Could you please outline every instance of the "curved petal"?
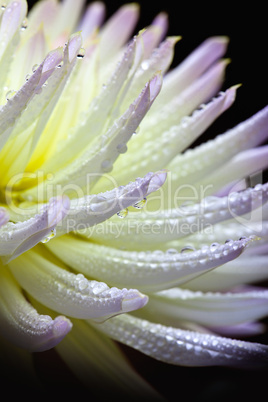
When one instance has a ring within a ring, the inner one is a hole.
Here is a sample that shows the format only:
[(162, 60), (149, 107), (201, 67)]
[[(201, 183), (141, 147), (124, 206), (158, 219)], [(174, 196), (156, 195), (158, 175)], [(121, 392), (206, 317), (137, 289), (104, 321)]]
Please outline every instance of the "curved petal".
[(173, 173), (171, 177), (173, 190), (185, 183), (195, 183), (201, 180), (216, 169), (227, 162), (238, 153), (244, 150), (252, 148), (264, 142), (268, 137), (268, 132), (267, 128), (268, 120), (268, 107), (265, 108), (237, 126), (218, 136), (214, 139), (192, 149), (187, 150), (183, 155), (179, 155), (167, 166)]
[(88, 5), (86, 10), (83, 16), (78, 28), (82, 33), (83, 38), (83, 42), (85, 42), (90, 36), (93, 33), (101, 26), (105, 16), (105, 4), (99, 1), (94, 1)]
[(230, 326), (262, 319), (268, 312), (268, 291), (263, 289), (240, 289), (231, 292), (217, 293), (210, 292), (206, 293), (199, 291), (194, 292), (189, 290), (177, 288), (174, 288), (156, 293), (150, 296), (150, 302), (141, 313), (146, 315), (148, 311), (154, 322), (156, 320), (164, 324), (172, 321), (176, 327), (176, 321), (185, 320), (197, 323), (207, 327)]
[[(43, 164), (42, 168), (48, 173), (59, 170), (60, 166), (64, 166), (74, 160), (74, 156), (79, 156), (85, 149), (92, 146), (92, 141), (96, 140), (97, 135), (101, 140), (101, 135), (106, 128), (108, 118), (114, 119), (118, 117), (115, 112), (115, 105), (120, 104), (120, 94), (122, 94), (123, 89), (131, 78), (130, 70), (135, 69), (136, 40), (134, 39), (129, 45), (108, 82), (103, 86), (98, 95), (91, 102), (89, 108), (85, 113), (86, 117), (78, 122), (73, 133), (58, 144), (57, 153), (60, 152), (59, 157), (55, 158), (53, 156)], [(78, 78), (80, 81), (80, 74)]]
[(257, 283), (268, 279), (268, 262), (267, 255), (252, 255), (246, 252), (246, 253), (236, 260), (229, 262), (223, 266), (218, 267), (217, 269), (208, 273), (203, 277), (196, 278), (187, 283), (187, 287), (192, 290), (213, 291), (225, 291), (228, 289), (244, 284)]
[(113, 57), (122, 46), (126, 43), (130, 36), (137, 22), (139, 14), (139, 7), (137, 3), (131, 3), (121, 6), (115, 14), (106, 22), (100, 34), (100, 51), (101, 63), (106, 63), (109, 58)]
[[(53, 149), (57, 137), (54, 130), (45, 131), (45, 135), (41, 136), (55, 107), (71, 73), (76, 63), (77, 55), (81, 46), (81, 34), (74, 34), (67, 43), (64, 52), (59, 48), (49, 54), (44, 61), (17, 94), (11, 98), (7, 105), (2, 108), (3, 118), (5, 126), (2, 137), (3, 144), (11, 134), (12, 136), (11, 141), (9, 141), (3, 151), (1, 165), (6, 166), (5, 182), (1, 185), (9, 184), (9, 179), (13, 179), (17, 174), (21, 174), (24, 170), (28, 172), (35, 172), (42, 163), (45, 155), (49, 156)], [(31, 179), (22, 177), (22, 181), (16, 187), (24, 189), (26, 182), (27, 187), (34, 186), (38, 179), (38, 173), (35, 177)], [(7, 111), (10, 115), (9, 119), (5, 119)], [(47, 79), (49, 84), (43, 87)], [(38, 96), (38, 103), (36, 100), (34, 95)], [(14, 192), (18, 189), (17, 188), (13, 188)], [(19, 112), (22, 112), (21, 117)]]
[[(251, 219), (245, 216), (248, 212), (253, 211), (268, 201), (268, 183), (262, 185), (260, 184), (256, 186), (237, 193), (235, 192), (226, 197), (210, 197), (204, 198), (200, 204), (186, 205), (182, 204), (173, 209), (167, 210), (161, 210), (157, 214), (153, 214), (148, 211), (141, 212), (138, 217), (136, 213), (131, 213), (122, 221), (118, 222), (113, 218), (106, 222), (106, 230), (100, 230), (100, 227), (88, 231), (84, 230), (81, 234), (96, 241), (101, 240), (102, 243), (114, 246), (119, 245), (128, 249), (147, 249), (151, 244), (155, 248), (157, 245), (191, 235), (199, 231), (211, 231), (213, 225), (219, 222), (234, 219), (239, 223), (246, 226), (251, 223)], [(120, 236), (113, 235), (119, 232)]]
[(104, 283), (93, 280), (88, 280), (81, 274), (76, 275), (57, 265), (57, 262), (49, 261), (49, 256), (46, 250), (44, 255), (42, 249), (35, 249), (35, 250), (21, 256), (14, 261), (8, 264), (13, 274), (23, 288), (37, 300), (52, 309), (66, 315), (77, 318), (89, 318), (98, 321), (102, 321), (112, 316), (123, 313), (135, 310), (144, 306), (149, 298), (134, 289), (127, 290), (127, 289), (110, 288)]
[(223, 245), (213, 245), (204, 249), (188, 252), (190, 251), (180, 253), (175, 250), (169, 250), (165, 253), (160, 251), (148, 252), (136, 252), (124, 251), (111, 248), (70, 237), (55, 239), (56, 240), (47, 245), (50, 250), (67, 264), (80, 272), (82, 272), (91, 277), (97, 278), (113, 285), (116, 284), (121, 286), (136, 287), (145, 292), (153, 292), (187, 282), (195, 277), (207, 272), (216, 267), (238, 257), (242, 252), (248, 243), (250, 239), (245, 239), (227, 243)]
[(155, 108), (161, 108), (171, 99), (176, 96), (190, 85), (209, 69), (216, 62), (225, 54), (229, 40), (226, 36), (216, 36), (209, 38), (202, 43), (181, 63), (176, 67), (168, 72), (165, 78), (165, 84), (161, 93), (161, 95), (155, 105)]
[(35, 246), (35, 245), (41, 241), (45, 241), (45, 239), (51, 235), (56, 226), (63, 218), (66, 214), (69, 208), (69, 200), (66, 196), (51, 199), (49, 203), (43, 206), (40, 213), (25, 221), (17, 223), (10, 222), (0, 229), (0, 255), (4, 256), (3, 261), (8, 262), (17, 257), (21, 254)]
[[(100, 178), (103, 174), (112, 171), (113, 164), (122, 152), (122, 150), (133, 134), (156, 97), (161, 87), (162, 79), (159, 73), (149, 81), (139, 96), (128, 109), (113, 125), (104, 135), (97, 139), (93, 146), (86, 150), (71, 163), (62, 169), (55, 173), (51, 179), (44, 182), (44, 188), (43, 195), (46, 196), (48, 192), (47, 188), (57, 190), (57, 184), (66, 188), (66, 191), (71, 198), (77, 192), (71, 186), (68, 192), (68, 184), (75, 183), (73, 187), (78, 188), (83, 191), (87, 186), (91, 188)], [(24, 192), (23, 197), (40, 200), (41, 196), (38, 192), (38, 188), (34, 188)]]
[(79, 199), (71, 200), (69, 213), (57, 228), (57, 235), (68, 233), (71, 231), (85, 229), (104, 221), (122, 210), (126, 212), (128, 207), (142, 200), (151, 193), (158, 190), (162, 186), (166, 179), (167, 173), (164, 171), (160, 171), (155, 173), (149, 173), (143, 178), (137, 178), (135, 182), (130, 182), (125, 186), (121, 186), (110, 191), (96, 195), (87, 196)]
[[(27, 10), (27, 2), (24, 0), (19, 0), (15, 1), (10, 1), (3, 13), (1, 17), (0, 24), (0, 35), (1, 39), (0, 52), (0, 86), (1, 88), (5, 87), (5, 83), (7, 82), (7, 76), (12, 59), (12, 57), (17, 45), (22, 22), (25, 17)], [(3, 101), (1, 93), (1, 104)]]
[(267, 366), (268, 360), (268, 346), (225, 338), (213, 335), (187, 331), (158, 324), (151, 323), (131, 316), (126, 314), (119, 317), (115, 317), (97, 327), (100, 331), (105, 333), (114, 339), (157, 359), (171, 364), (187, 366), (230, 366), (247, 368), (256, 367), (263, 367)]
[[(215, 119), (231, 106), (235, 99), (236, 87), (233, 87), (225, 92), (220, 93), (218, 97), (209, 102), (208, 104), (197, 110), (193, 114), (187, 118), (182, 118), (178, 124), (169, 126), (165, 128), (158, 133), (147, 130), (151, 137), (146, 139), (148, 140), (141, 148), (141, 140), (137, 142), (135, 137), (130, 147), (128, 157), (122, 160), (119, 160), (114, 169), (113, 174), (118, 180), (122, 180), (124, 177), (132, 175), (135, 177), (150, 166), (152, 168), (155, 166), (162, 168), (166, 167), (173, 158), (179, 153), (183, 151), (205, 131)], [(142, 127), (137, 137), (141, 136), (142, 142), (144, 139)], [(178, 116), (180, 112), (178, 110), (176, 114)], [(157, 142), (155, 139), (157, 135)], [(144, 131), (147, 132), (146, 128)]]
[[(20, 114), (25, 110), (29, 103), (36, 94), (39, 94), (40, 90), (45, 82), (52, 74), (57, 66), (62, 60), (63, 55), (61, 49), (56, 49), (48, 54), (48, 55), (22, 87), (0, 110), (1, 149), (14, 129), (14, 123), (18, 124), (19, 129), (17, 128), (12, 136), (19, 135), (23, 129), (27, 128), (25, 121), (21, 120)], [(33, 113), (31, 122), (36, 117)]]
[(52, 320), (51, 316), (43, 315), (39, 315), (24, 297), (19, 287), (6, 267), (1, 266), (0, 273), (0, 312), (1, 334), (16, 345), (33, 352), (47, 350), (53, 347), (62, 340), (65, 335), (71, 330), (72, 326), (71, 322), (65, 317), (59, 316)]
[(207, 195), (212, 194), (217, 194), (219, 190), (226, 186), (230, 187), (230, 183), (232, 183), (234, 188), (236, 183), (241, 180), (257, 173), (265, 170), (268, 166), (268, 146), (264, 146), (258, 147), (249, 150), (243, 151), (239, 153), (225, 164), (217, 169), (217, 168), (209, 174), (200, 182), (195, 185), (209, 189), (206, 193)]
[[(151, 78), (157, 71), (161, 71), (162, 75), (164, 75), (171, 63), (173, 57), (175, 44), (179, 41), (179, 37), (169, 37), (163, 42), (162, 42), (158, 48), (154, 49), (154, 52), (148, 56), (148, 59), (144, 59), (140, 65), (135, 75), (127, 92), (126, 97), (124, 101), (125, 107), (131, 103), (137, 96), (144, 86)], [(142, 42), (144, 41), (145, 50), (143, 50), (144, 54), (144, 57), (146, 57), (148, 41), (147, 38), (150, 33), (150, 27), (148, 32), (147, 29), (141, 36)]]

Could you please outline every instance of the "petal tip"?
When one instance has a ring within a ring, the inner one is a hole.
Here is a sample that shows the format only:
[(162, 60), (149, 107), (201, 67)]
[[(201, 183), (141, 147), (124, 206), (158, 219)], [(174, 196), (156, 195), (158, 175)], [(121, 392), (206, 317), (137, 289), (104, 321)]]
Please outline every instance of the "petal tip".
[(121, 304), (122, 312), (123, 313), (125, 313), (140, 309), (146, 305), (148, 301), (148, 297), (145, 295), (136, 290), (133, 290), (133, 292), (129, 291), (127, 297), (125, 297), (122, 301), (122, 306)]
[(152, 177), (149, 183), (147, 194), (149, 194), (153, 192), (158, 190), (165, 182), (167, 177), (167, 171), (165, 170), (160, 170), (160, 171), (155, 173)]

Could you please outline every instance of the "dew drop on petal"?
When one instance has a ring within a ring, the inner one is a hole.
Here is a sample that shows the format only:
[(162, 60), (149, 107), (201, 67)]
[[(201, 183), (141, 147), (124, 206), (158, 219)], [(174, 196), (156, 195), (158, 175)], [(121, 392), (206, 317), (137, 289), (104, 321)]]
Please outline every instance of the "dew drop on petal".
[(85, 55), (85, 49), (84, 48), (80, 48), (80, 49), (77, 55), (77, 58), (82, 59)]
[(101, 164), (101, 167), (103, 171), (104, 172), (108, 173), (109, 172), (112, 170), (113, 166), (112, 162), (108, 159), (104, 160)]
[(176, 249), (172, 248), (168, 249), (168, 251), (167, 249), (166, 254), (171, 256), (174, 255), (178, 254), (178, 251)]
[(195, 248), (191, 246), (185, 246), (187, 247), (183, 247), (181, 250), (181, 254), (182, 253), (194, 252), (195, 250)]
[(128, 214), (128, 208), (126, 208), (122, 210), (118, 212), (117, 211), (117, 216), (122, 219), (126, 217)]
[(1, 9), (4, 10), (5, 10), (7, 5), (5, 4), (7, 3), (2, 3), (1, 5)]
[(34, 64), (32, 68), (33, 73), (38, 69), (39, 65), (38, 64)]
[(122, 154), (127, 152), (127, 148), (128, 149), (126, 144), (124, 143), (119, 144), (117, 145), (117, 149), (118, 153)]
[(56, 236), (56, 229), (53, 229), (48, 235), (41, 240), (42, 243), (46, 243), (50, 241), (52, 238)]
[(141, 200), (137, 202), (132, 206), (137, 209), (142, 209), (145, 205), (147, 200), (146, 197)]
[(7, 92), (6, 96), (6, 100), (9, 101), (14, 95), (15, 97), (16, 91), (15, 90), (11, 90)]
[(216, 249), (219, 245), (219, 243), (212, 243), (210, 247), (211, 252), (212, 251)]
[(149, 69), (149, 62), (145, 60), (145, 62), (144, 60), (141, 64), (141, 68), (145, 71)]
[(30, 79), (31, 75), (29, 74), (27, 74), (25, 78), (26, 82), (27, 81)]
[(23, 30), (27, 29), (28, 25), (28, 20), (26, 17), (22, 22), (21, 26), (21, 30)]

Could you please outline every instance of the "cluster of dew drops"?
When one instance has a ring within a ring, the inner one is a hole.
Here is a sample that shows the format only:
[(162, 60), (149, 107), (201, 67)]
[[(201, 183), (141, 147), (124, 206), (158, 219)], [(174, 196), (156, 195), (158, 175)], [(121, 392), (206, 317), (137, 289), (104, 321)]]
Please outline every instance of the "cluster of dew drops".
[[(146, 205), (147, 199), (145, 196), (143, 199), (137, 202), (132, 206), (137, 209), (141, 209)], [(126, 208), (122, 210), (118, 212), (117, 211), (117, 216), (122, 219), (126, 217), (127, 216), (129, 211), (128, 208)]]

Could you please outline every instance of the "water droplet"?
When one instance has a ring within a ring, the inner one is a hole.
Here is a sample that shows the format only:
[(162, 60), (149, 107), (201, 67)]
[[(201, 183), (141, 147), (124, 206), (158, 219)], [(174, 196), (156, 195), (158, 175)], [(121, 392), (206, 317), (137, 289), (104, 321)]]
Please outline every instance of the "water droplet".
[(52, 238), (56, 236), (56, 229), (54, 229), (45, 237), (43, 237), (45, 238), (41, 240), (42, 243), (46, 243), (52, 239)]
[(178, 254), (178, 251), (176, 249), (172, 248), (171, 248), (167, 250), (166, 253), (166, 254), (170, 255), (174, 255)]
[(28, 20), (26, 17), (22, 22), (21, 26), (21, 30), (23, 30), (27, 29), (28, 25)]
[(84, 48), (80, 48), (80, 49), (77, 55), (77, 58), (81, 59), (85, 56), (85, 52), (86, 53)]
[(215, 243), (217, 242), (213, 243), (210, 245), (210, 250), (213, 251), (219, 246), (219, 243)]
[(31, 75), (29, 74), (27, 74), (25, 78), (26, 82), (27, 81), (30, 79)]
[(57, 66), (57, 68), (61, 68), (63, 65), (63, 61), (61, 61)]
[(6, 3), (2, 3), (1, 8), (3, 10), (5, 10), (7, 6)]
[(117, 211), (117, 215), (118, 217), (123, 219), (124, 218), (128, 215), (128, 208), (126, 208), (122, 210), (118, 212)]
[(213, 196), (207, 196), (207, 197), (203, 199), (203, 203), (207, 206), (208, 206), (212, 205), (218, 201), (219, 201), (219, 197)]
[(238, 239), (240, 240), (246, 240), (248, 238), (245, 236), (243, 236)]
[(34, 64), (32, 68), (32, 71), (33, 73), (38, 69), (39, 65), (40, 64)]
[(226, 244), (232, 241), (231, 239), (227, 239), (225, 242), (225, 244)]
[(108, 159), (104, 160), (101, 164), (101, 167), (103, 171), (107, 173), (111, 171), (113, 169), (113, 165), (111, 161)]
[(16, 92), (15, 90), (11, 90), (7, 92), (6, 96), (6, 100), (8, 101), (13, 97), (15, 96)]
[(145, 62), (144, 60), (141, 64), (141, 68), (145, 71), (149, 69), (149, 62), (145, 60)]
[(145, 196), (143, 199), (137, 202), (133, 205), (134, 208), (141, 209), (145, 206), (147, 200)]
[(181, 253), (183, 253), (194, 252), (195, 250), (195, 248), (191, 246), (187, 246), (181, 249)]
[(117, 145), (117, 149), (118, 153), (122, 154), (127, 152), (127, 148), (128, 149), (126, 144), (124, 143), (119, 144)]

